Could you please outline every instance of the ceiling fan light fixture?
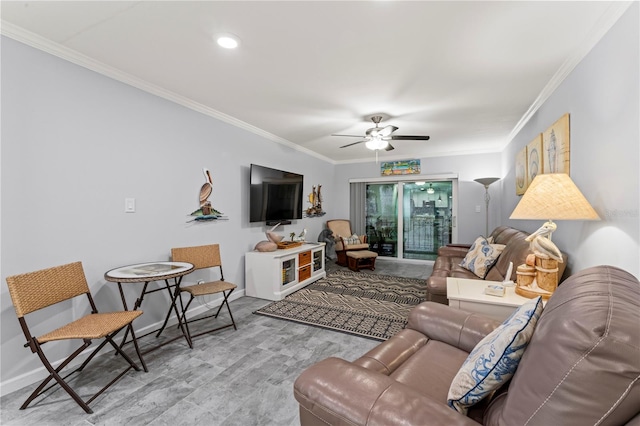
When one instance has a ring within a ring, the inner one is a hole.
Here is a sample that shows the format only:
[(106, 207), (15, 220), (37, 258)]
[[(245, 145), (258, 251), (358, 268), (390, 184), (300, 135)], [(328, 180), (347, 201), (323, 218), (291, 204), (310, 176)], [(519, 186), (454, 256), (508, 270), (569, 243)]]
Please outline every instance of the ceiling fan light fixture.
[(378, 150), (386, 148), (388, 146), (388, 142), (380, 138), (373, 138), (365, 143), (365, 145), (368, 149), (373, 150)]
[(378, 154), (377, 151), (384, 149), (386, 151), (390, 151), (395, 149), (393, 145), (387, 141), (394, 140), (429, 140), (429, 136), (392, 135), (394, 132), (398, 130), (398, 127), (392, 125), (388, 125), (384, 127), (380, 127), (379, 124), (383, 117), (380, 115), (369, 117), (374, 123), (375, 127), (367, 129), (364, 136), (347, 134), (332, 134), (332, 136), (343, 136), (360, 138), (361, 140), (341, 146), (339, 148), (344, 148), (363, 143), (370, 150), (376, 151), (376, 159)]
[(218, 45), (226, 49), (234, 49), (238, 47), (240, 43), (240, 41), (238, 37), (232, 34), (221, 34), (216, 37), (216, 41)]

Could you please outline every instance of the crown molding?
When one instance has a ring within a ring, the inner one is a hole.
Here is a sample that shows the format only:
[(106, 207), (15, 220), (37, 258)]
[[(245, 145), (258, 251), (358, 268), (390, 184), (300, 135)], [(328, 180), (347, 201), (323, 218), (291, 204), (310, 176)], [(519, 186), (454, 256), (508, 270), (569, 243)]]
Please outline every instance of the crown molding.
[(556, 72), (509, 134), (506, 145), (511, 142), (533, 116), (555, 91), (564, 80), (595, 46), (634, 2), (635, 1), (613, 1), (601, 17), (592, 30), (576, 48), (573, 54), (569, 56)]
[(336, 163), (331, 159), (238, 119), (156, 85), (95, 60), (83, 54), (8, 22), (0, 20), (0, 34), (32, 47), (60, 58), (123, 83), (208, 116), (219, 120), (300, 152), (330, 163)]

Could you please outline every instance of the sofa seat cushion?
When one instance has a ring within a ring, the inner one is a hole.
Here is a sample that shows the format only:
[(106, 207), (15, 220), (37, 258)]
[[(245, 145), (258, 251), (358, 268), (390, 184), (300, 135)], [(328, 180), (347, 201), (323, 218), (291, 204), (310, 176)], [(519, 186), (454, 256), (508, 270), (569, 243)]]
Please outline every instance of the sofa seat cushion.
[(451, 345), (435, 340), (430, 340), (392, 373), (390, 377), (414, 389), (420, 393), (439, 402), (446, 403), (448, 390), (452, 381), (467, 357), (468, 353)]
[(450, 271), (453, 269), (460, 268), (459, 264), (461, 263), (465, 256), (459, 257), (461, 256), (438, 256), (434, 262), (433, 271)]
[(469, 275), (469, 277), (473, 277), (478, 278), (475, 274), (467, 269), (460, 265), (464, 258), (458, 257), (439, 257), (434, 264), (433, 272), (432, 274), (443, 276), (452, 276), (449, 274), (456, 272), (464, 273)]

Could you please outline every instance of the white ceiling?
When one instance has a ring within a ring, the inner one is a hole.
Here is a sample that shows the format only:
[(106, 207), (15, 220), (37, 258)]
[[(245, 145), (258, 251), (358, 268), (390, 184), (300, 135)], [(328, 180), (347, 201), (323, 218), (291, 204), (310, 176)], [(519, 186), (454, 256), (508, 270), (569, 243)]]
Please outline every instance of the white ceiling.
[[(528, 117), (629, 6), (628, 2), (569, 1), (465, 2), (443, 1), (253, 1), (141, 1), (1, 2), (3, 34), (259, 134), (336, 163), (374, 160), (374, 154), (362, 144), (342, 149), (338, 147), (359, 139), (330, 136), (334, 133), (361, 135), (373, 125), (365, 117), (381, 112), (391, 117), (383, 123), (400, 127), (395, 134), (430, 135), (430, 141), (394, 141), (395, 150), (379, 154), (385, 160), (500, 151)], [(241, 47), (233, 51), (218, 48), (212, 36), (227, 31), (241, 37)]]

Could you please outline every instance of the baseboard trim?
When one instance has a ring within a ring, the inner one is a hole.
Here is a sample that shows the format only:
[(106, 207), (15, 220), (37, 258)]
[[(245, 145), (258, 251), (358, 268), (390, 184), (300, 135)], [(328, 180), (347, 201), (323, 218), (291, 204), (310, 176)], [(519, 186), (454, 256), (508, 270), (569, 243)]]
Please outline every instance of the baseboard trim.
[[(4, 396), (8, 394), (43, 380), (49, 374), (43, 366), (14, 377), (0, 382), (0, 397)], [(205, 312), (209, 309), (216, 308), (222, 303), (224, 297), (220, 296), (206, 303), (212, 308), (210, 308), (203, 304), (197, 306), (188, 310), (188, 317), (192, 318)], [(88, 348), (71, 363), (67, 367), (67, 369), (80, 365), (91, 352), (94, 348)], [(138, 335), (142, 335), (153, 330), (159, 328), (162, 324), (162, 320), (134, 331)], [(245, 290), (241, 289), (234, 292), (229, 298), (229, 302), (245, 296)], [(113, 353), (112, 348), (106, 346), (98, 356), (102, 356)], [(173, 325), (177, 324), (177, 317), (174, 315), (170, 317), (168, 325)], [(51, 363), (56, 367), (64, 360), (61, 359)]]

